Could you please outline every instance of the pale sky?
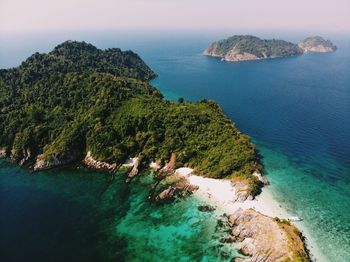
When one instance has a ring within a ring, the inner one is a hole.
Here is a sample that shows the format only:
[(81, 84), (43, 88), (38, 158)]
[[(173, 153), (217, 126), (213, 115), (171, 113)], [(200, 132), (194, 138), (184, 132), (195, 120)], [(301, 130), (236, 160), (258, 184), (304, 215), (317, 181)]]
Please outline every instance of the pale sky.
[(350, 32), (350, 0), (0, 0), (0, 32), (13, 32), (51, 30), (128, 29), (190, 29), (246, 29), (271, 29), (345, 31)]

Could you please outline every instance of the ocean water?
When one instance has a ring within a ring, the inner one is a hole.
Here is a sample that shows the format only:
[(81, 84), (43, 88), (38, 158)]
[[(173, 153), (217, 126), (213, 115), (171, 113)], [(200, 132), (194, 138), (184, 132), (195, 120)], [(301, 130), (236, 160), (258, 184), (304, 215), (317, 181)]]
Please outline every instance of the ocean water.
[[(288, 212), (305, 218), (300, 224), (320, 251), (317, 261), (350, 261), (350, 51), (350, 37), (326, 34), (338, 47), (337, 52), (322, 54), (306, 54), (302, 56), (238, 63), (222, 62), (218, 59), (202, 56), (201, 52), (212, 41), (234, 33), (222, 32), (215, 33), (201, 32), (188, 33), (158, 32), (63, 32), (55, 34), (37, 34), (1, 36), (0, 51), (0, 68), (15, 66), (34, 51), (47, 52), (58, 43), (68, 39), (86, 40), (101, 48), (118, 47), (135, 50), (159, 75), (153, 82), (169, 100), (181, 97), (194, 101), (205, 98), (215, 99), (221, 104), (225, 112), (241, 130), (251, 136), (261, 154), (266, 174), (271, 183), (270, 188), (274, 197)], [(121, 261), (162, 261), (171, 259), (183, 261), (223, 261), (237, 254), (218, 242), (219, 236), (226, 234), (225, 229), (216, 227), (220, 214), (201, 213), (197, 211), (198, 199), (191, 198), (177, 202), (168, 207), (153, 206), (144, 200), (146, 176), (128, 189), (118, 178), (102, 197), (96, 194), (109, 183), (104, 174), (82, 169), (65, 169), (55, 170), (32, 176), (28, 175), (25, 170), (3, 164), (0, 168), (1, 176), (1, 215), (1, 232), (1, 248), (4, 255), (17, 254), (16, 247), (20, 242), (26, 252), (22, 254), (70, 254), (72, 259), (96, 257)], [(300, 33), (260, 33), (259, 36), (277, 37), (296, 42), (310, 34)], [(34, 237), (35, 242), (28, 239), (36, 234), (44, 237)], [(64, 233), (57, 232), (57, 227), (61, 227)]]
[(42, 172), (32, 175), (28, 171), (0, 160), (1, 200), (0, 237), (1, 261), (230, 261), (231, 257), (240, 256), (231, 245), (219, 242), (224, 236), (228, 237), (227, 219), (219, 211), (211, 212), (199, 212), (198, 206), (207, 204), (193, 196), (165, 205), (160, 205), (146, 200), (152, 181), (152, 173), (141, 174), (130, 184), (125, 183), (125, 174), (119, 172), (113, 181), (109, 174), (92, 170), (82, 166), (63, 168)]

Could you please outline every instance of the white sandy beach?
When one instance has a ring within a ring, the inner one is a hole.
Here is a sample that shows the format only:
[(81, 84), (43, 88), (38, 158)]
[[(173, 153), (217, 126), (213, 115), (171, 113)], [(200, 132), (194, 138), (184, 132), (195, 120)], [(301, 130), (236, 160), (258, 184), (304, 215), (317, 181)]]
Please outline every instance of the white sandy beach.
[(240, 208), (244, 210), (252, 208), (261, 213), (273, 217), (277, 217), (285, 219), (293, 215), (287, 213), (272, 197), (272, 196), (268, 190), (264, 189), (262, 193), (253, 200), (247, 200), (243, 202), (236, 201), (235, 189), (229, 180), (207, 178), (199, 176), (193, 174), (193, 170), (190, 168), (180, 168), (176, 170), (177, 174), (184, 176), (188, 179), (190, 183), (199, 187), (195, 194), (204, 199), (209, 203), (225, 213), (231, 214)]
[[(273, 197), (272, 193), (269, 188), (265, 187), (262, 189), (262, 193), (253, 200), (246, 200), (243, 202), (236, 201), (235, 193), (235, 189), (229, 180), (221, 179), (215, 179), (198, 176), (193, 173), (193, 169), (189, 168), (180, 168), (176, 169), (176, 173), (187, 178), (191, 184), (198, 186), (200, 188), (193, 193), (219, 210), (229, 215), (233, 213), (240, 208), (244, 210), (252, 208), (265, 215), (272, 217), (278, 217), (284, 219), (297, 215), (298, 214), (290, 214), (280, 206), (278, 202)], [(323, 261), (322, 254), (317, 247), (314, 240), (310, 236), (308, 230), (303, 223), (297, 223), (295, 224), (307, 239), (306, 243), (307, 243), (309, 249), (314, 257), (318, 261)]]

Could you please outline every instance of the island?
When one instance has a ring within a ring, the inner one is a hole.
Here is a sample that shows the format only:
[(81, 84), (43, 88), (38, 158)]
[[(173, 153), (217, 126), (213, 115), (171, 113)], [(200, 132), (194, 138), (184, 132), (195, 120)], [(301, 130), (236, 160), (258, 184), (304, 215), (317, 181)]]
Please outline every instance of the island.
[(300, 42), (298, 45), (304, 52), (332, 52), (337, 50), (337, 48), (330, 40), (326, 40), (320, 36), (315, 36), (313, 37), (309, 37)]
[[(149, 190), (148, 200), (164, 203), (206, 189), (218, 183), (226, 188), (231, 202), (246, 203), (253, 200), (267, 182), (261, 173), (263, 169), (255, 147), (248, 136), (241, 133), (224, 113), (220, 106), (212, 100), (203, 100), (195, 103), (180, 99), (175, 102), (164, 99), (160, 91), (149, 84), (149, 80), (156, 77), (156, 73), (151, 70), (138, 55), (131, 51), (122, 51), (117, 48), (101, 50), (86, 42), (66, 41), (46, 54), (35, 53), (15, 68), (0, 70), (0, 156), (36, 172), (46, 169), (82, 162), (89, 167), (109, 171), (112, 177), (124, 170), (125, 182), (132, 186), (132, 179), (142, 171), (151, 170), (155, 172), (153, 185)], [(242, 242), (242, 258), (234, 258), (238, 261), (255, 261), (268, 256), (268, 261), (309, 261), (309, 256), (304, 244), (301, 233), (287, 221), (269, 217), (252, 208), (244, 210), (236, 207), (227, 218), (232, 230), (227, 239), (222, 241)], [(202, 207), (203, 211), (212, 209)]]
[(291, 43), (283, 40), (273, 39), (266, 40), (250, 35), (236, 35), (226, 39), (214, 42), (202, 53), (207, 56), (219, 57), (223, 61), (235, 62), (244, 61), (266, 59), (270, 58), (285, 57), (300, 55), (307, 51), (322, 52), (334, 51), (336, 48), (329, 40), (325, 41), (320, 37), (314, 37), (308, 38), (298, 44)]

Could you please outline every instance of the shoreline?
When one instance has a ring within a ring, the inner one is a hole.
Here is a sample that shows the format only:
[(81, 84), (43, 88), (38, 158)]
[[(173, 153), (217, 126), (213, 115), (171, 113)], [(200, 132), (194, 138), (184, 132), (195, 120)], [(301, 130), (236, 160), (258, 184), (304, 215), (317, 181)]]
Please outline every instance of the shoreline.
[[(235, 196), (236, 190), (232, 184), (231, 181), (223, 179), (216, 179), (203, 177), (193, 174), (193, 169), (189, 168), (179, 168), (174, 171), (176, 173), (187, 178), (190, 184), (198, 186), (198, 190), (194, 191), (193, 194), (227, 215), (231, 215), (239, 209), (245, 210), (252, 209), (262, 214), (273, 218), (276, 217), (287, 220), (289, 218), (298, 214), (291, 214), (276, 201), (271, 190), (268, 186), (264, 186), (261, 193), (252, 200), (238, 201), (236, 195)], [(303, 222), (289, 222), (298, 228), (304, 237), (304, 242), (312, 260), (319, 262), (325, 261), (322, 254), (316, 244), (316, 243), (310, 236), (309, 230)]]
[(187, 178), (191, 184), (198, 186), (199, 188), (194, 194), (198, 195), (209, 203), (215, 206), (223, 212), (228, 214), (232, 214), (240, 208), (244, 210), (252, 208), (265, 215), (272, 217), (278, 217), (284, 219), (293, 216), (281, 207), (273, 198), (271, 193), (263, 186), (262, 192), (252, 200), (239, 201), (235, 195), (236, 191), (230, 180), (208, 178), (199, 176), (192, 174), (193, 170), (190, 168), (180, 168), (175, 171), (178, 174)]
[[(252, 209), (266, 216), (273, 218), (277, 217), (285, 220), (297, 214), (292, 214), (285, 210), (273, 196), (271, 189), (267, 186), (262, 187), (262, 192), (252, 200), (248, 198), (242, 202), (236, 194), (237, 190), (229, 179), (217, 179), (199, 176), (194, 174), (193, 169), (185, 167), (174, 169), (174, 173), (184, 177), (188, 180), (190, 185), (193, 185), (199, 188), (192, 193), (197, 197), (212, 206), (218, 211), (223, 213), (228, 216), (233, 214), (240, 209), (244, 210)], [(289, 222), (293, 225), (297, 227), (304, 237), (303, 241), (305, 244), (312, 261), (325, 261), (322, 254), (317, 246), (315, 241), (310, 237), (309, 231), (303, 222)], [(120, 166), (127, 167), (134, 167), (137, 161), (137, 157), (128, 159), (124, 164)], [(149, 169), (158, 170), (160, 166), (157, 162), (150, 162)], [(101, 166), (95, 167), (84, 162), (89, 167), (91, 168), (107, 170)]]

